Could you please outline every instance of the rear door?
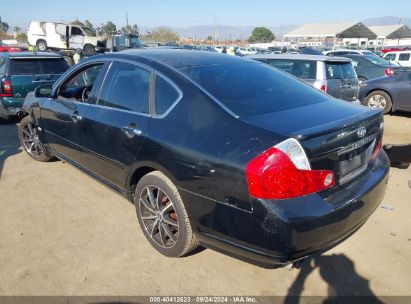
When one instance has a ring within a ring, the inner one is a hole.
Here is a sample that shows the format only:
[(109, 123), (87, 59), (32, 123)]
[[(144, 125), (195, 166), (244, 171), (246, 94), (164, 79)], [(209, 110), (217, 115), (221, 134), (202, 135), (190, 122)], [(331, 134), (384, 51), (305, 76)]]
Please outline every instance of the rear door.
[(327, 93), (337, 98), (349, 101), (353, 101), (357, 100), (358, 96), (359, 82), (356, 74), (351, 62), (329, 61), (325, 63), (326, 70), (327, 84)]
[(109, 182), (118, 189), (123, 189), (130, 167), (136, 161), (147, 134), (151, 118), (149, 106), (151, 96), (152, 70), (148, 67), (134, 63), (118, 61), (111, 64), (95, 103), (91, 104), (91, 109), (84, 118), (84, 132), (85, 146), (89, 154), (86, 167), (98, 176)]
[(402, 81), (399, 81), (398, 94), (397, 107), (402, 110), (411, 111), (411, 72), (407, 72)]

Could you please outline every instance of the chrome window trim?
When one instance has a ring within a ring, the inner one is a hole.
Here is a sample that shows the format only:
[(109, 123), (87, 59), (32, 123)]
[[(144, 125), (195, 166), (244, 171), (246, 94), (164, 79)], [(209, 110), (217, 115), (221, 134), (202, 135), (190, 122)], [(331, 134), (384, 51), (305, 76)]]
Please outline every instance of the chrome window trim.
[(113, 110), (121, 112), (133, 114), (147, 117), (151, 117), (153, 116), (149, 113), (144, 113), (127, 110), (123, 109), (106, 106), (102, 105), (94, 104), (90, 104), (91, 107), (95, 107), (100, 108)]
[[(165, 117), (170, 113), (183, 97), (183, 93), (182, 91), (175, 83), (162, 73), (156, 70), (154, 72), (155, 77), (154, 88), (154, 94), (153, 101), (154, 107), (153, 118), (161, 119)], [(156, 111), (155, 100), (156, 102), (156, 95), (157, 77), (160, 77), (170, 84), (178, 93), (179, 95), (177, 98), (163, 114), (157, 114)]]

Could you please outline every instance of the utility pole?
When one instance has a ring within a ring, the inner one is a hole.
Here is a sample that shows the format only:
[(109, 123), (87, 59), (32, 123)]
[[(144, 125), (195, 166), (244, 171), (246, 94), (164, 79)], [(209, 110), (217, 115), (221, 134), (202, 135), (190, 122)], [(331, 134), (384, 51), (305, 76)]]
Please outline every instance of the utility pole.
[(129, 26), (128, 15), (127, 10), (125, 13), (126, 21), (127, 28)]

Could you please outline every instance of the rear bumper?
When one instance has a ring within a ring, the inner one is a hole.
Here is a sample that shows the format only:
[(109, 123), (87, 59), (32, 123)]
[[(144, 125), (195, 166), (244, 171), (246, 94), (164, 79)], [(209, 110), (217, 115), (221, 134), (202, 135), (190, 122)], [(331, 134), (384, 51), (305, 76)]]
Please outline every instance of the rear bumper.
[(4, 97), (0, 99), (0, 106), (7, 115), (11, 116), (15, 116), (20, 112), (22, 111), (22, 107), (24, 102), (24, 98)]
[(216, 203), (214, 207), (208, 206), (208, 213), (200, 214), (204, 211), (204, 206), (199, 206), (201, 199), (195, 199), (187, 197), (187, 193), (183, 193), (183, 200), (190, 205), (188, 210), (191, 223), (203, 245), (233, 256), (264, 267), (280, 267), (304, 258), (315, 253), (325, 251), (335, 246), (350, 236), (364, 224), (383, 199), (388, 180), (389, 162), (386, 155), (383, 151), (373, 164), (369, 166), (368, 171), (342, 187), (334, 189), (328, 193), (314, 194), (294, 199), (278, 201), (268, 200), (252, 200), (253, 212), (248, 212), (222, 204)]

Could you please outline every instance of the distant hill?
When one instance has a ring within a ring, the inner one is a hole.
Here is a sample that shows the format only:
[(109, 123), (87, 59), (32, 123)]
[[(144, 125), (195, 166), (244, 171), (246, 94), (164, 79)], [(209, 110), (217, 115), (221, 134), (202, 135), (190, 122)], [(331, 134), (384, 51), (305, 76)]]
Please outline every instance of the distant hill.
[[(243, 40), (248, 38), (255, 26), (236, 26), (218, 25), (217, 28), (218, 40), (234, 40), (239, 39)], [(213, 25), (195, 25), (197, 26), (179, 27), (164, 26), (171, 29), (178, 33), (181, 37), (188, 38), (205, 39), (209, 36), (213, 36)], [(391, 25), (400, 23), (405, 24), (411, 27), (411, 18), (405, 18), (389, 16), (367, 19), (362, 21), (365, 25), (370, 26)], [(281, 26), (267, 26), (278, 39), (283, 35), (299, 27), (295, 25), (283, 25)], [(149, 27), (142, 26), (140, 29), (140, 34), (144, 34), (153, 29)]]
[(368, 26), (378, 26), (387, 25), (400, 24), (398, 23), (409, 25), (407, 26), (411, 27), (411, 18), (405, 18), (389, 16), (385, 16), (385, 17), (374, 18), (363, 20), (363, 23)]

